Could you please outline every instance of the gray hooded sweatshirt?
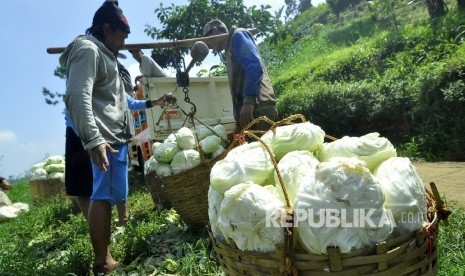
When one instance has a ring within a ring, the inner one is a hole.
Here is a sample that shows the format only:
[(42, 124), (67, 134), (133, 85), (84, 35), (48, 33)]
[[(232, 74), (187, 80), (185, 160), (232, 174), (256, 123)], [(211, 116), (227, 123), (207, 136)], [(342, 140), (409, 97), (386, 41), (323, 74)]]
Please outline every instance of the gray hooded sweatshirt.
[(120, 145), (128, 143), (131, 138), (127, 101), (123, 84), (119, 77), (116, 57), (104, 44), (92, 36), (80, 35), (68, 46), (60, 57), (60, 64), (66, 68), (67, 80), (66, 85), (65, 104), (72, 120), (76, 124), (78, 134), (86, 151), (106, 142), (112, 145)]

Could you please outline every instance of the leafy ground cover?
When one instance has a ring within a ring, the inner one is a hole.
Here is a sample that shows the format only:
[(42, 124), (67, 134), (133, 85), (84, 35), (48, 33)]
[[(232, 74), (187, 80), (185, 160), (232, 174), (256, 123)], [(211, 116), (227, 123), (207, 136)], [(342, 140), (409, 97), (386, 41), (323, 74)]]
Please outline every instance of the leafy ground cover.
[[(113, 229), (111, 250), (116, 258), (124, 264), (123, 268), (111, 274), (114, 275), (223, 275), (209, 242), (208, 236), (191, 232), (182, 222), (177, 214), (171, 210), (163, 210), (154, 207), (150, 194), (143, 183), (135, 181), (140, 177), (134, 177), (131, 181), (131, 191), (129, 199), (130, 221), (126, 227)], [(91, 275), (92, 251), (85, 220), (69, 198), (58, 198), (38, 205), (31, 205), (30, 211), (21, 215), (16, 219), (0, 223), (0, 276), (33, 275)], [(465, 275), (465, 235), (462, 230), (465, 226), (465, 211), (452, 206), (453, 212), (449, 219), (449, 226), (440, 225), (438, 275)], [(13, 201), (31, 203), (28, 181), (15, 184), (15, 189), (9, 192), (9, 196)]]

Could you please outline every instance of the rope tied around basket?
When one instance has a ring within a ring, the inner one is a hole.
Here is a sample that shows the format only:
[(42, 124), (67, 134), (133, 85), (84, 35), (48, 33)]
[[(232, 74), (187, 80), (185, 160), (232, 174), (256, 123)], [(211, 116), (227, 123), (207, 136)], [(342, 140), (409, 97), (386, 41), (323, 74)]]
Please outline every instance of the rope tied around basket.
[(424, 227), (423, 226), (423, 231), (426, 235), (428, 240), (427, 253), (428, 258), (432, 257), (435, 242), (435, 238), (438, 233), (438, 229), (439, 223), (442, 219), (445, 226), (448, 226), (448, 217), (452, 212), (446, 205), (440, 196), (436, 185), (434, 182), (430, 182), (431, 191), (427, 189), (425, 189), (427, 197), (429, 197), (432, 205), (428, 207), (427, 214), (428, 221)]

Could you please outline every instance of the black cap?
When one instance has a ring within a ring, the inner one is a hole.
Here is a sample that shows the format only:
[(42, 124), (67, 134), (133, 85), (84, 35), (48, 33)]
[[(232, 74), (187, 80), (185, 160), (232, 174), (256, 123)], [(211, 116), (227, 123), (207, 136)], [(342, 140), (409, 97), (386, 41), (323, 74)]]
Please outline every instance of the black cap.
[(123, 11), (118, 6), (118, 1), (106, 0), (102, 5), (95, 13), (93, 18), (92, 27), (102, 25), (106, 23), (110, 24), (112, 26), (125, 32), (130, 33), (130, 28), (128, 22), (126, 18), (123, 14)]

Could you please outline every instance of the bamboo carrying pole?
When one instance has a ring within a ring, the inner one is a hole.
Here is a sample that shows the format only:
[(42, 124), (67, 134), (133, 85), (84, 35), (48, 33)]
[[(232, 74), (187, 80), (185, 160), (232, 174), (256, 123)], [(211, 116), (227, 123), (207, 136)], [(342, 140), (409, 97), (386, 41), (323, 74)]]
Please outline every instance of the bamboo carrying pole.
[[(224, 34), (206, 37), (186, 39), (174, 41), (160, 42), (150, 43), (146, 43), (126, 44), (123, 50), (146, 49), (166, 48), (177, 47), (181, 47), (190, 46), (194, 44), (195, 42), (200, 41), (207, 43), (210, 42), (214, 42), (223, 40), (227, 38), (228, 34)], [(47, 53), (52, 54), (59, 54), (65, 51), (65, 47), (52, 47), (47, 49)], [(248, 29), (248, 31), (254, 35), (260, 32), (257, 28)]]

